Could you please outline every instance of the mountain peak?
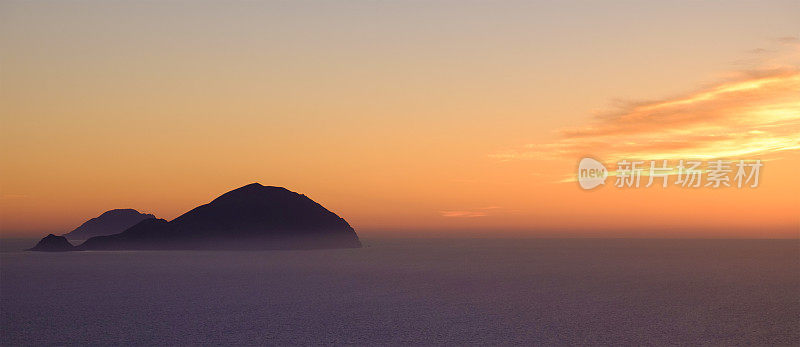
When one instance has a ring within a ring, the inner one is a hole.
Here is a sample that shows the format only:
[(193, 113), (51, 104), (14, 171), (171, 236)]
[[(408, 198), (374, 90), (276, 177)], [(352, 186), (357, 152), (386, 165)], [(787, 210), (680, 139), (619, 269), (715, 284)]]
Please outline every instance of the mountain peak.
[(116, 234), (125, 230), (143, 220), (155, 218), (155, 215), (141, 213), (134, 209), (126, 208), (128, 209), (114, 209), (104, 212), (99, 216), (88, 220), (72, 231), (63, 235), (68, 238), (74, 240), (84, 240), (96, 236)]
[(228, 194), (235, 193), (244, 193), (265, 192), (292, 192), (284, 187), (273, 186), (269, 186), (263, 185), (259, 183), (252, 183), (232, 190), (222, 195), (224, 196)]
[(225, 193), (213, 200), (211, 203), (232, 199), (243, 199), (271, 197), (283, 195), (284, 196), (297, 196), (301, 195), (284, 188), (275, 186), (265, 186), (258, 183), (253, 183), (235, 189)]
[(131, 208), (119, 208), (117, 209), (112, 209), (105, 212), (102, 214), (111, 214), (130, 213), (140, 213), (136, 210)]
[(109, 210), (101, 214), (100, 216), (112, 216), (131, 215), (137, 215), (141, 214), (140, 212), (134, 209), (129, 208), (126, 208), (122, 209), (115, 209)]

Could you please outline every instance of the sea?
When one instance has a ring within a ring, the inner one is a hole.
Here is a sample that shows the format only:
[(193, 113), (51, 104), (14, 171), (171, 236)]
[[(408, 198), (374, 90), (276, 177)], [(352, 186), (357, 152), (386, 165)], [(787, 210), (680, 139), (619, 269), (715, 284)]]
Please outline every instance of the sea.
[(343, 345), (676, 345), (800, 345), (800, 240), (557, 239), (364, 239), (362, 249), (295, 251), (102, 251), (55, 253), (22, 252), (37, 241), (0, 239), (0, 345)]

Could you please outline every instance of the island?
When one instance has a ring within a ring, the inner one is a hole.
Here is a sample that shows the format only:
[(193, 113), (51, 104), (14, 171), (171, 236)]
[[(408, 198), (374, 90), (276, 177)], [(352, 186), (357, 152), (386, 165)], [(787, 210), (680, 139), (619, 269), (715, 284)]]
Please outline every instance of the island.
[[(305, 196), (281, 187), (269, 186), (254, 183), (230, 191), (218, 197), (209, 203), (197, 207), (170, 221), (152, 218), (145, 219), (120, 233), (111, 235), (91, 237), (83, 243), (68, 250), (78, 251), (99, 250), (270, 250), (360, 248), (361, 244), (354, 229), (342, 218)], [(39, 242), (55, 243), (50, 234)], [(40, 251), (36, 246), (29, 250)]]

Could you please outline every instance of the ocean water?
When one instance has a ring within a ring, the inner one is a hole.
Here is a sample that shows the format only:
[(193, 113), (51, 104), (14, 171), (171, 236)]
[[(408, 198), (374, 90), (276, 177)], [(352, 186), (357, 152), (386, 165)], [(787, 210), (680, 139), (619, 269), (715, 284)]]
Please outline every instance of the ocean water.
[(365, 248), (344, 250), (220, 252), (206, 251), (136, 251), (48, 253), (19, 252), (14, 249), (33, 246), (4, 240), (0, 257), (0, 345), (25, 344), (237, 344), (767, 344), (800, 345), (800, 240), (642, 240), (364, 239)]

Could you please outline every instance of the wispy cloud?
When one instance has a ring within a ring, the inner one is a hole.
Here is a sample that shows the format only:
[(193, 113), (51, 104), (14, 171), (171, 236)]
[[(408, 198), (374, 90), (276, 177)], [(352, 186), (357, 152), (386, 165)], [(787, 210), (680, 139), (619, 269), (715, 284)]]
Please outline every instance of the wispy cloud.
[(25, 199), (29, 197), (28, 195), (24, 194), (0, 194), (0, 200), (4, 200), (9, 199), (7, 200)]
[(447, 211), (440, 211), (440, 215), (444, 217), (459, 218), (464, 218), (483, 217), (488, 215), (486, 212), (476, 211), (452, 210)]
[(491, 155), (499, 159), (550, 158), (578, 157), (590, 154), (609, 160), (625, 158), (662, 159), (744, 157), (753, 157), (783, 151), (800, 149), (800, 69), (791, 67), (741, 73), (738, 77), (712, 85), (682, 96), (647, 102), (633, 102), (622, 105), (613, 112), (596, 116), (591, 124), (576, 128), (561, 130), (560, 139), (554, 142), (530, 144), (522, 148)]
[(466, 218), (483, 217), (489, 215), (490, 211), (503, 209), (498, 206), (487, 206), (483, 207), (461, 210), (444, 210), (439, 212), (442, 217), (457, 218)]

